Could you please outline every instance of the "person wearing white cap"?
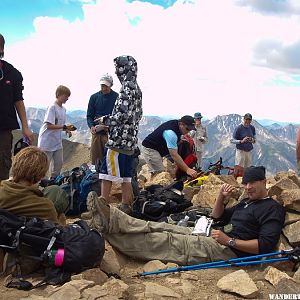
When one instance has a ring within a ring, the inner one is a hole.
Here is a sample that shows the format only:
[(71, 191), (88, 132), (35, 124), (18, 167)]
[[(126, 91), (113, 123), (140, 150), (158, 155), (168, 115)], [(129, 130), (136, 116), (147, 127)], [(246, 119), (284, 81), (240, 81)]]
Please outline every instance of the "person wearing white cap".
[(197, 159), (197, 165), (199, 169), (200, 167), (201, 169), (204, 144), (208, 142), (208, 137), (206, 127), (202, 125), (201, 121), (202, 117), (201, 113), (197, 111), (194, 115), (195, 125), (196, 130), (190, 131), (190, 135), (193, 139), (194, 140), (196, 153)]
[(108, 131), (106, 127), (100, 126), (98, 124), (95, 120), (103, 116), (111, 114), (118, 96), (118, 93), (112, 90), (113, 82), (112, 76), (106, 73), (100, 79), (100, 83), (101, 89), (90, 97), (87, 112), (87, 123), (89, 127), (92, 134), (92, 138), (90, 152), (90, 156), (92, 164), (98, 167), (102, 160), (104, 153), (105, 144), (107, 143), (108, 139)]

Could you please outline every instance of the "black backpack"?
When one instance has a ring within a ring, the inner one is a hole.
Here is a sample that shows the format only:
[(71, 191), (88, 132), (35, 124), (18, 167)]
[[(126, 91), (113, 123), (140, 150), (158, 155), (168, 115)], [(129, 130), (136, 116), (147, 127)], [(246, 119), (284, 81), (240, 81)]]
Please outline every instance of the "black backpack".
[[(50, 266), (55, 269), (59, 268), (62, 272), (73, 273), (77, 273), (92, 267), (100, 263), (104, 254), (105, 246), (104, 238), (95, 230), (89, 228), (86, 222), (81, 220), (74, 223), (63, 226), (57, 225), (50, 221), (37, 218), (30, 218), (18, 216), (0, 208), (0, 247), (6, 251), (21, 255), (20, 251), (21, 245), (28, 245), (32, 250), (29, 257), (41, 262), (46, 266)], [(56, 254), (60, 254), (60, 257), (56, 257)]]
[(133, 202), (132, 207), (132, 216), (136, 218), (154, 221), (158, 221), (165, 217), (175, 213), (183, 212), (184, 210), (192, 205), (191, 201), (187, 200), (182, 193), (183, 186), (182, 182), (179, 181), (166, 187), (159, 185), (152, 185), (148, 187), (143, 191), (141, 191), (139, 197)]

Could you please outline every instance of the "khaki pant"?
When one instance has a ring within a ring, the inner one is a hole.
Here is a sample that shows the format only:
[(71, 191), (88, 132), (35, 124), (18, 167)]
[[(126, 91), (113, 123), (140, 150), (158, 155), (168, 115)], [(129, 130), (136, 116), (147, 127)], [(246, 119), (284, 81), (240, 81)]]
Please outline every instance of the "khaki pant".
[(0, 181), (4, 180), (9, 178), (9, 172), (11, 167), (12, 161), (11, 157), (12, 155), (12, 144), (13, 138), (11, 130), (0, 130), (0, 177)]
[(109, 231), (105, 236), (109, 243), (121, 252), (131, 257), (144, 260), (160, 260), (164, 262), (173, 262), (182, 265), (187, 265), (210, 261), (231, 259), (236, 257), (235, 253), (229, 248), (220, 244), (210, 237), (205, 237), (191, 234), (192, 230), (187, 227), (182, 227), (165, 223), (161, 223), (141, 220), (133, 218), (111, 206), (110, 213)]
[(106, 134), (93, 134), (92, 137), (90, 152), (90, 156), (91, 162), (92, 164), (98, 166), (101, 162), (103, 158), (104, 154), (105, 144), (107, 143), (108, 139), (108, 135)]

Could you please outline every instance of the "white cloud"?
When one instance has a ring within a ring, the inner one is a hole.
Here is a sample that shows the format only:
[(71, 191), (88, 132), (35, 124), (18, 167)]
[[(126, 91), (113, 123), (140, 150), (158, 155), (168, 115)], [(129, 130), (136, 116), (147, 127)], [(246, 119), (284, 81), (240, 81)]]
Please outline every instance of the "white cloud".
[[(300, 23), (297, 18), (278, 18), (274, 16), (265, 16), (252, 12), (246, 7), (234, 6), (233, 1), (223, 0), (195, 1), (191, 3), (179, 1), (167, 9), (147, 3), (135, 1), (129, 4), (124, 0), (98, 0), (96, 5), (83, 4), (84, 19), (70, 22), (60, 18), (39, 17), (35, 19), (35, 31), (30, 38), (7, 49), (6, 58), (22, 71), (24, 77), (26, 106), (48, 106), (54, 99), (54, 92), (57, 85), (62, 84), (69, 86), (72, 92), (67, 108), (86, 108), (90, 95), (98, 90), (100, 74), (107, 72), (114, 74), (113, 57), (127, 53), (133, 55), (138, 62), (139, 68), (138, 81), (143, 92), (144, 114), (181, 115), (200, 111), (204, 116), (211, 118), (219, 114), (251, 112), (255, 118), (270, 118), (280, 120), (299, 121), (300, 104), (296, 104), (300, 91), (299, 87), (272, 86), (265, 84), (273, 78), (283, 74), (280, 70), (269, 69), (253, 65), (253, 50), (258, 42), (267, 38), (286, 44), (296, 43), (299, 38)], [(115, 76), (115, 91), (119, 89), (118, 80)]]

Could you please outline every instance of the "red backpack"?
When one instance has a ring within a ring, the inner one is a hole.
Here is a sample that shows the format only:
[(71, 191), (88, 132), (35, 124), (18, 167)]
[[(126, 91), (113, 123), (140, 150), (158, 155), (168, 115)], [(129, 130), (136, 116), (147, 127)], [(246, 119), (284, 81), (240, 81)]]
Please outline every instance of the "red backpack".
[[(184, 134), (178, 144), (178, 153), (189, 168), (193, 168), (196, 166), (197, 162), (197, 158), (195, 150), (195, 145), (193, 139), (189, 134)], [(182, 177), (186, 175), (186, 173), (177, 167), (176, 172), (176, 179), (178, 180), (182, 178)]]

